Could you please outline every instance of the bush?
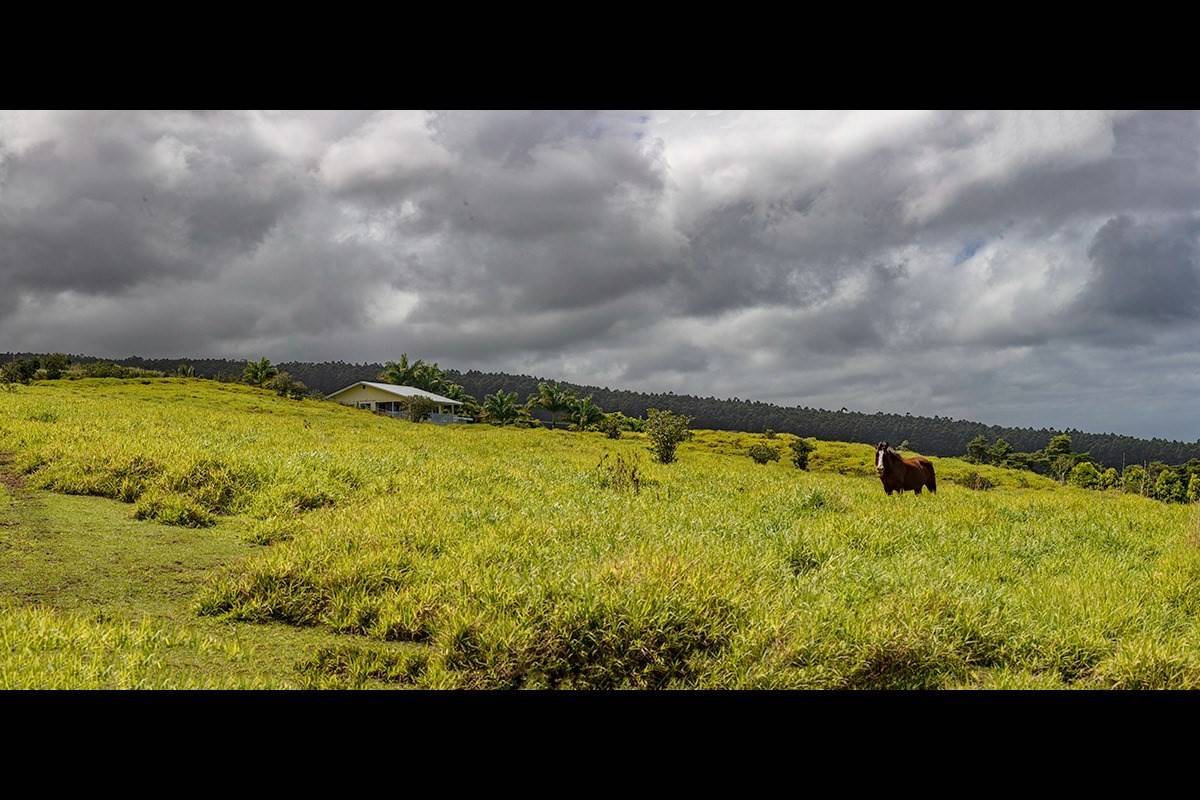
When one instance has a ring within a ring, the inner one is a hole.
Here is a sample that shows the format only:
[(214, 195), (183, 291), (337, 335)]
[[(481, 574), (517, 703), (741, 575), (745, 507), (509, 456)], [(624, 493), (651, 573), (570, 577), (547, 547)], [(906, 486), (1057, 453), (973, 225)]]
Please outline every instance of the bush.
[(68, 379), (85, 378), (132, 378), (163, 377), (164, 373), (160, 371), (150, 370), (134, 367), (125, 367), (109, 362), (93, 362), (89, 363), (72, 365), (65, 375)]
[(775, 448), (765, 444), (758, 443), (751, 446), (748, 450), (748, 454), (752, 460), (761, 465), (765, 464), (771, 461), (779, 461), (781, 457), (779, 451)]
[(1200, 473), (1193, 473), (1190, 478), (1186, 493), (1187, 502), (1192, 503), (1200, 501)]
[(264, 388), (274, 391), (277, 395), (297, 400), (303, 399), (308, 393), (308, 387), (301, 382), (294, 380), (287, 372), (279, 371), (264, 384)]
[(792, 451), (792, 461), (796, 468), (804, 470), (808, 469), (808, 461), (810, 453), (815, 449), (813, 444), (806, 439), (798, 438), (789, 443)]
[(646, 481), (641, 471), (641, 466), (636, 456), (627, 456), (618, 453), (614, 459), (609, 460), (610, 454), (605, 452), (593, 472), (599, 486), (603, 488), (610, 488), (616, 491), (631, 491), (636, 494)]
[(414, 422), (419, 422), (427, 418), (437, 409), (437, 405), (431, 400), (425, 397), (419, 396), (414, 396), (400, 401), (407, 413), (410, 420)]
[(650, 440), (650, 448), (658, 461), (663, 464), (672, 463), (675, 459), (675, 452), (678, 444), (690, 438), (692, 433), (687, 429), (691, 421), (690, 417), (675, 414), (669, 411), (662, 411), (655, 409), (648, 409), (647, 415), (646, 430)]
[(614, 415), (609, 414), (604, 417), (598, 428), (610, 439), (620, 439), (622, 432), (621, 425)]
[(773, 439), (777, 438), (777, 433), (772, 429), (768, 428), (764, 430), (764, 437), (767, 439)]
[(972, 490), (983, 491), (989, 490), (995, 488), (995, 483), (986, 477), (972, 470), (963, 474), (960, 478), (956, 479), (955, 482)]
[(1076, 465), (1069, 474), (1068, 480), (1073, 485), (1081, 488), (1092, 489), (1100, 488), (1102, 476), (1092, 463), (1088, 462), (1083, 462)]

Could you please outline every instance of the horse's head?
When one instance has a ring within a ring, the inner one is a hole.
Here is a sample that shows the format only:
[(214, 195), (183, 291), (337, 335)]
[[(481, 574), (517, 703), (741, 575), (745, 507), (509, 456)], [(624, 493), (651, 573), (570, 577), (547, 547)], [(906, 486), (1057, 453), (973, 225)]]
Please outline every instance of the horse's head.
[(886, 469), (890, 452), (890, 448), (888, 442), (881, 442), (877, 445), (875, 457), (875, 468), (878, 475), (883, 475)]

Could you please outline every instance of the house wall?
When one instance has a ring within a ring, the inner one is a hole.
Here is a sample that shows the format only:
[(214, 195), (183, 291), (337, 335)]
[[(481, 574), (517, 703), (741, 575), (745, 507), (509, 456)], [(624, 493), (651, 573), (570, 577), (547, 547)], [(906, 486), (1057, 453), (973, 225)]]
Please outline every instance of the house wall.
[(332, 398), (337, 402), (349, 405), (355, 405), (360, 402), (370, 402), (374, 403), (398, 401), (402, 399), (390, 393), (371, 387), (356, 386)]

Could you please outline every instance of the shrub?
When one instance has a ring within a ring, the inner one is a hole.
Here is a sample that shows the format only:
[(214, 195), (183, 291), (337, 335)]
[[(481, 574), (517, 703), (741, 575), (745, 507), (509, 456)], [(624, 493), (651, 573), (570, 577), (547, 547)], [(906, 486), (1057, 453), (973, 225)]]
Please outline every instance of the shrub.
[(690, 438), (691, 432), (687, 429), (691, 421), (690, 417), (675, 414), (669, 411), (661, 411), (657, 409), (648, 409), (647, 416), (646, 431), (650, 440), (650, 448), (658, 461), (663, 464), (672, 463), (675, 459), (675, 452), (678, 444)]
[(792, 441), (789, 446), (792, 451), (792, 461), (796, 468), (804, 470), (808, 469), (808, 461), (810, 453), (815, 449), (812, 443), (808, 439), (797, 438)]
[(1083, 462), (1076, 465), (1069, 474), (1068, 480), (1073, 485), (1081, 488), (1092, 489), (1100, 488), (1102, 478), (1099, 472), (1091, 462)]
[(973, 470), (965, 473), (954, 481), (972, 490), (983, 491), (993, 489), (996, 484), (986, 477)]
[(618, 492), (625, 491), (639, 492), (645, 480), (641, 470), (641, 466), (636, 456), (628, 456), (618, 453), (615, 458), (610, 461), (610, 453), (604, 453), (594, 470), (595, 479), (601, 488), (610, 488)]
[(400, 401), (407, 413), (410, 420), (414, 422), (419, 422), (427, 418), (437, 409), (437, 405), (431, 400), (422, 396), (413, 396)]
[(765, 429), (763, 434), (766, 439), (773, 439), (777, 438), (777, 433), (772, 429), (768, 428)]
[(277, 395), (297, 400), (302, 399), (308, 392), (308, 387), (301, 382), (294, 380), (287, 372), (279, 371), (264, 384), (264, 388), (274, 391)]
[(765, 464), (771, 461), (778, 461), (782, 457), (777, 449), (768, 445), (761, 443), (757, 443), (748, 448), (748, 454), (752, 460), (761, 465)]
[(1200, 473), (1193, 473), (1190, 478), (1187, 489), (1186, 498), (1189, 503), (1200, 502)]
[(599, 426), (600, 430), (610, 439), (620, 439), (622, 434), (621, 425), (613, 414), (605, 415)]

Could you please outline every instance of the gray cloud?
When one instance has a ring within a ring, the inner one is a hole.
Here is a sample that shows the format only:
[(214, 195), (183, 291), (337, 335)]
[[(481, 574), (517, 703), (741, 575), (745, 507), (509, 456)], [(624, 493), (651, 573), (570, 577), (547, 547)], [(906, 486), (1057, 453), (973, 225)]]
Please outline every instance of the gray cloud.
[(1010, 424), (1082, 426), (1191, 439), (1200, 434), (1192, 408), (1200, 379), (1193, 348), (1200, 310), (1200, 113), (782, 113), (580, 112), (4, 113), (0, 113), (0, 350), (67, 350), (116, 356), (129, 354), (378, 360), (410, 352), (455, 367), (516, 371), (632, 388), (758, 398), (783, 403), (949, 415)]

